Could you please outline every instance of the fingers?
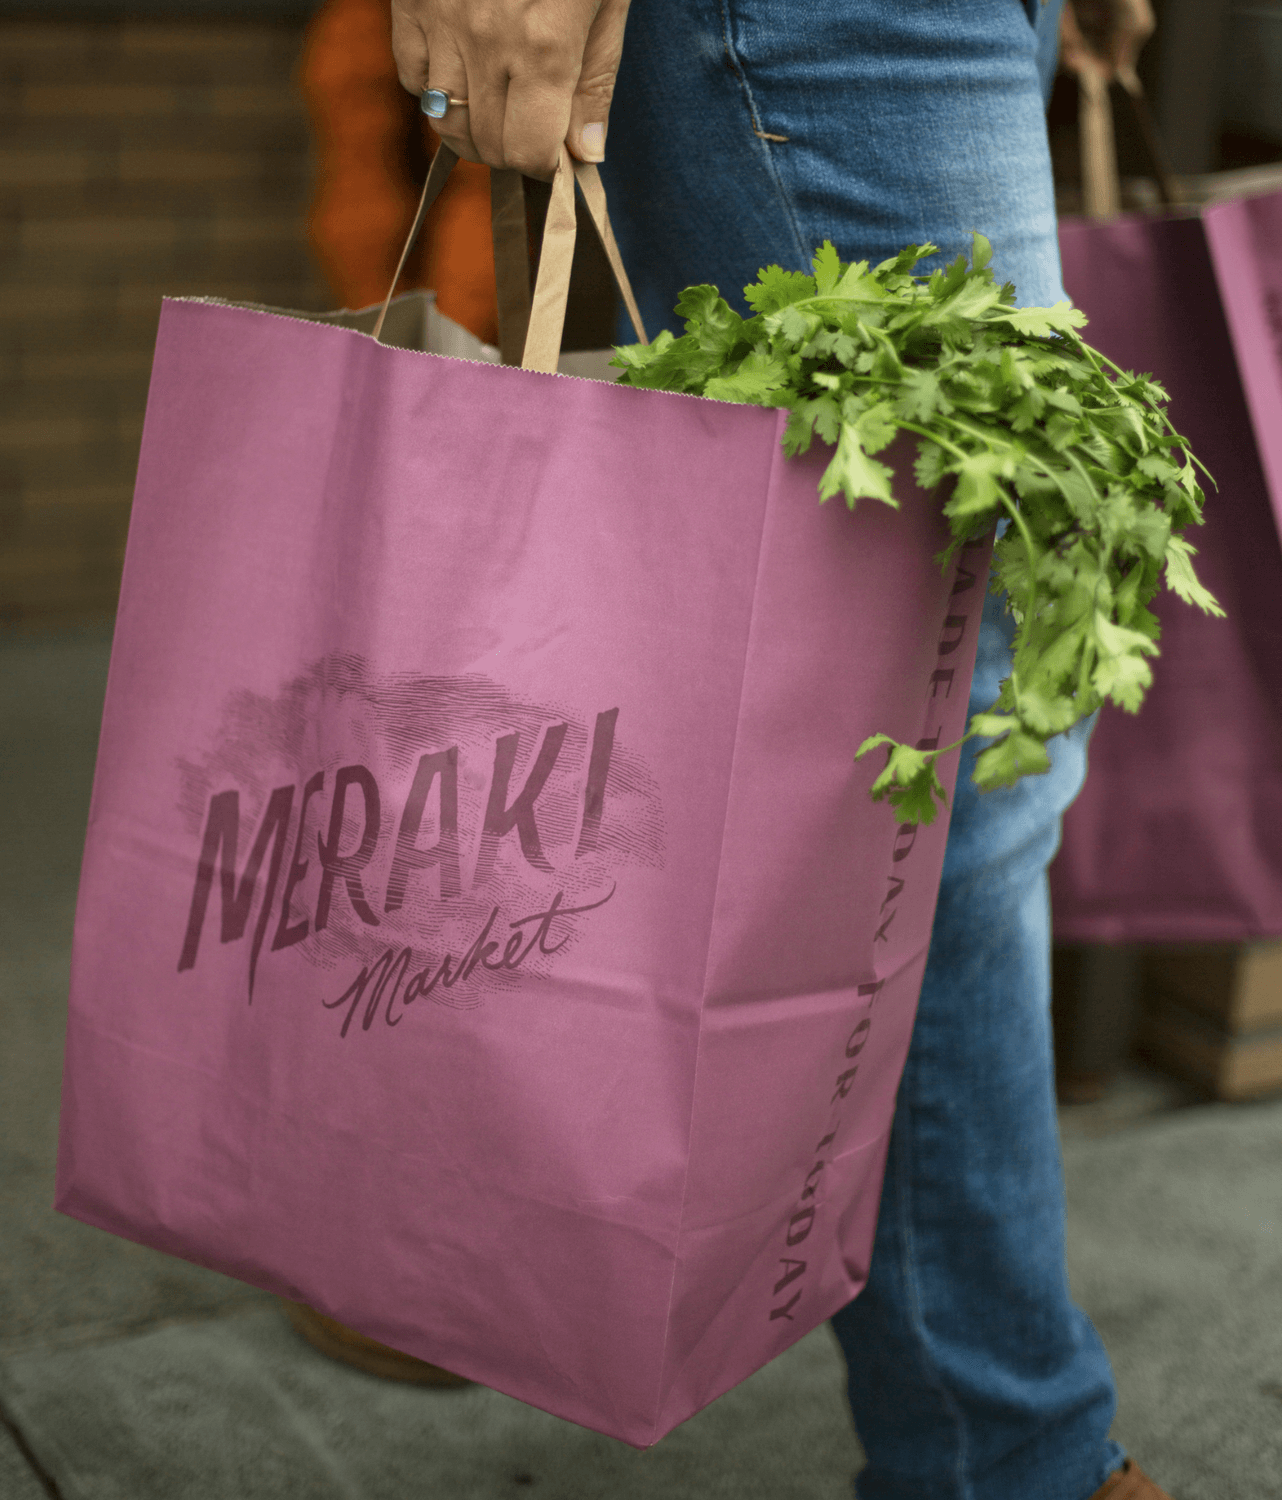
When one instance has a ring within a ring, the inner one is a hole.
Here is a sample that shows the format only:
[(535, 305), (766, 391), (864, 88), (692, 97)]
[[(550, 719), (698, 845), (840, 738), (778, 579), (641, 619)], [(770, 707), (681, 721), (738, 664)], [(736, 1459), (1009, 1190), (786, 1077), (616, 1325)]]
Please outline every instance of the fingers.
[(509, 84), (506, 113), (503, 119), (500, 151), (504, 164), (532, 178), (550, 180), (555, 176), (561, 147), (569, 128), (572, 79), (561, 88), (550, 87), (541, 81), (527, 80), (516, 77)]
[[(393, 51), (401, 86), (419, 98), (427, 88), (442, 88), (449, 97), (468, 98), (466, 72), (455, 48), (444, 39), (430, 40), (424, 18), (430, 15), (426, 7), (411, 0), (392, 0), (391, 11)], [(431, 120), (433, 131), (463, 158), (475, 162), (482, 160), (470, 138), (468, 108), (454, 106), (448, 109), (445, 117)]]
[[(502, 33), (475, 37), (475, 45), (468, 50), (469, 75), (475, 66), (489, 69), (507, 81), (504, 111), (472, 119), (473, 136), (483, 156), (493, 164), (510, 167), (532, 177), (550, 180), (555, 174), (561, 146), (569, 129), (571, 100), (578, 81), (590, 28), (600, 0), (535, 0), (522, 6), (519, 15), (507, 15)], [(498, 0), (495, 11), (508, 10), (509, 0)]]
[(393, 51), (400, 83), (408, 92), (418, 95), (427, 87), (429, 55), (426, 36), (419, 19), (399, 0), (392, 0), (391, 13)]
[(602, 160), (606, 122), (621, 50), (628, 0), (392, 0), (393, 42), (400, 79), (406, 89), (419, 95), (428, 86), (468, 100), (467, 107), (452, 107), (433, 127), (462, 157), (546, 179), (554, 176), (561, 146), (567, 141), (584, 160)]
[(447, 98), (467, 101), (461, 105), (449, 104), (443, 116), (432, 119), (432, 127), (438, 136), (465, 160), (482, 163), (485, 159), (474, 137), (473, 122), (478, 118), (483, 119), (496, 108), (502, 110), (502, 97), (495, 103), (493, 82), (478, 76), (472, 78), (451, 37), (429, 39), (430, 66), (425, 88), (442, 91)]
[(622, 51), (629, 0), (604, 0), (589, 30), (578, 80), (571, 102), (569, 128), (565, 140), (571, 152), (582, 161), (599, 162), (604, 159), (609, 110)]

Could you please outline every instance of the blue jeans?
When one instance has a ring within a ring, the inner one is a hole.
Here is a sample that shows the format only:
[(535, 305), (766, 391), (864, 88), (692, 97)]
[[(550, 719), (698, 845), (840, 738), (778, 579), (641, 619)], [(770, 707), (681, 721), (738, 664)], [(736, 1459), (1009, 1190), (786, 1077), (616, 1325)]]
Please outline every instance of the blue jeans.
[[(1054, 1108), (1049, 1011), (1049, 924), (1046, 867), (1057, 845), (1061, 816), (1084, 780), (1087, 726), (1056, 741), (1050, 773), (980, 797), (962, 763), (920, 1011), (897, 1105), (871, 1276), (865, 1291), (832, 1321), (848, 1363), (850, 1402), (869, 1463), (857, 1480), (860, 1500), (1086, 1500), (1123, 1461), (1108, 1435), (1116, 1401), (1108, 1360), (1094, 1329), (1069, 1298), (1065, 1266), (1063, 1186)], [(1042, 92), (1060, 6), (1020, 0), (633, 0), (604, 164), (614, 226), (649, 329), (672, 325), (675, 298), (687, 283), (714, 282), (731, 301), (766, 263), (801, 269), (826, 236), (846, 259), (890, 257), (909, 241), (933, 241), (947, 259), (968, 248), (972, 228), (993, 240), (995, 266), (1028, 305), (1062, 297)], [(988, 602), (971, 708), (987, 707), (1009, 667), (1008, 623), (997, 600)]]

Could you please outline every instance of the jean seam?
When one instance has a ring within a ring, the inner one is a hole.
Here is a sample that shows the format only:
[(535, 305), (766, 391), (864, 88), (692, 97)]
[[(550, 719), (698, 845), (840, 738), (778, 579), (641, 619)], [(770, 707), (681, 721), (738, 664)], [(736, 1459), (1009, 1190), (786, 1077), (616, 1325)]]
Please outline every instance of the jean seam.
[[(966, 1478), (967, 1442), (966, 1423), (960, 1407), (940, 1375), (930, 1350), (915, 1268), (914, 1239), (912, 1224), (912, 1159), (916, 1154), (916, 1109), (909, 1103), (909, 1116), (913, 1123), (903, 1133), (904, 1143), (898, 1154), (911, 1158), (907, 1163), (895, 1163), (907, 1167), (900, 1177), (899, 1212), (900, 1241), (902, 1246), (900, 1269), (906, 1293), (911, 1326), (917, 1339), (919, 1355), (927, 1384), (937, 1392), (956, 1430), (958, 1447), (955, 1475), (959, 1500), (973, 1500), (973, 1492)], [(910, 1064), (903, 1079), (911, 1087), (914, 1070)]]
[(809, 259), (793, 202), (784, 184), (774, 154), (772, 142), (766, 139), (762, 121), (745, 67), (735, 47), (732, 34), (731, 0), (718, 0), (721, 22), (723, 44), (725, 55), (740, 85), (758, 147), (763, 156), (791, 231), (800, 264), (805, 265)]

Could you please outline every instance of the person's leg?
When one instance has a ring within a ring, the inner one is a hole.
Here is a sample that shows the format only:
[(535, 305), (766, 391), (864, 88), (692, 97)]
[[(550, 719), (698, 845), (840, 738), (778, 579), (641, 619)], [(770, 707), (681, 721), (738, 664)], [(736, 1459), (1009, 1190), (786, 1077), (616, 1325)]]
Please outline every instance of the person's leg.
[(1043, 37), (1059, 12), (1056, 0), (856, 0), (633, 0), (603, 169), (612, 221), (648, 327), (682, 329), (673, 307), (684, 285), (713, 281), (742, 312), (741, 288), (767, 263), (802, 269), (825, 237), (848, 259), (890, 257), (909, 241), (939, 244), (939, 263), (969, 249), (971, 231), (980, 229), (995, 242), (995, 270), (1014, 281), (1022, 304), (1041, 304), (1062, 296), (1052, 187), (1038, 69)]
[[(1058, 742), (1051, 774), (981, 798), (961, 770), (928, 971), (896, 1118), (870, 1285), (833, 1323), (848, 1358), (852, 1408), (870, 1463), (858, 1481), (862, 1500), (1086, 1500), (1122, 1459), (1106, 1436), (1115, 1403), (1111, 1375), (1099, 1338), (1068, 1297), (1064, 1260), (1064, 1210), (1049, 1053), (1047, 869), (1062, 814), (1084, 775), (1084, 729)], [(978, 228), (993, 240), (995, 269), (1015, 282), (1021, 303), (1046, 303), (1062, 296), (1037, 57), (1059, 5), (990, 0), (634, 0), (604, 167), (616, 231), (650, 328), (675, 325), (671, 308), (685, 284), (714, 281), (731, 301), (764, 264), (803, 268), (817, 243), (829, 236), (845, 258), (885, 259), (911, 240), (935, 242), (951, 258)], [(1005, 623), (991, 601), (982, 632), (975, 706), (988, 706), (1008, 660)]]
[(1059, 26), (1062, 0), (1024, 0), (1037, 36), (1036, 65), (1044, 106), (1049, 107), (1055, 77), (1059, 62)]
[[(930, 953), (913, 1039), (897, 1103), (870, 1278), (862, 1294), (832, 1320), (848, 1362), (850, 1399), (870, 1463), (858, 1482), (861, 1500), (1086, 1500), (1121, 1463), (1124, 1453), (1107, 1438), (1116, 1405), (1110, 1366), (1095, 1329), (1070, 1299), (1065, 1268), (1064, 1200), (1054, 1103), (1049, 1006), (1049, 911), (1045, 872), (1058, 841), (1060, 816), (1083, 782), (1088, 724), (1054, 741), (1051, 773), (984, 795), (968, 779), (975, 747), (969, 747), (959, 776)], [(989, 599), (971, 710), (987, 707), (1008, 667), (1007, 622)]]

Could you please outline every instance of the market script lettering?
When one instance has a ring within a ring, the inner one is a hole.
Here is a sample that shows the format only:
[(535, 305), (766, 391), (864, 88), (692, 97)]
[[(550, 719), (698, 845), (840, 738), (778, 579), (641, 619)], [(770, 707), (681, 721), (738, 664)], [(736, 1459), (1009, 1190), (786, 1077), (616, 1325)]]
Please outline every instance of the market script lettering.
[[(196, 966), (215, 888), (219, 897), (218, 938), (224, 944), (243, 939), (254, 917), (249, 956), (249, 1002), (262, 953), (285, 950), (328, 928), (342, 905), (362, 927), (375, 928), (404, 905), (412, 883), (435, 871), (442, 907), (461, 895), (465, 838), (459, 814), (460, 745), (455, 744), (421, 753), (408, 786), (389, 788), (364, 764), (355, 763), (271, 790), (256, 830), (244, 823), (239, 790), (226, 788), (209, 796), (179, 961), (180, 974)], [(540, 803), (556, 774), (582, 775), (583, 789), (574, 860), (594, 852), (598, 843), (619, 710), (615, 708), (597, 714), (585, 767), (560, 765), (569, 723), (547, 726), (532, 764), (518, 785), (514, 775), (521, 735), (499, 735), (492, 748), (484, 812), (468, 846), (475, 856), (472, 892), (492, 882), (499, 848), (507, 840), (523, 865), (555, 880), (539, 821)], [(458, 954), (444, 953), (408, 978), (401, 1007), (441, 986), (450, 989), (482, 969), (515, 971), (534, 953), (553, 954), (552, 934), (570, 918), (605, 905), (614, 887), (598, 900), (568, 906), (561, 890), (543, 908), (504, 917), (497, 902), (476, 940)], [(403, 945), (366, 966), (332, 1007), (352, 1003), (341, 1032), (345, 1036), (363, 999), (371, 1019), (384, 1000), (389, 1018), (400, 981), (415, 965), (414, 949)], [(313, 905), (298, 915), (299, 894), (313, 861), (306, 834), (312, 828), (319, 873)], [(427, 844), (422, 831), (434, 791), (436, 837)], [(377, 888), (372, 874), (391, 854), (386, 880)], [(397, 792), (396, 815), (385, 824), (382, 812)], [(354, 816), (360, 833), (344, 835)]]
[[(769, 1298), (768, 1321), (794, 1321), (795, 1311), (805, 1292), (808, 1263), (801, 1252), (821, 1213), (820, 1192), (846, 1110), (846, 1102), (857, 1087), (861, 1057), (876, 1026), (876, 1009), (885, 981), (874, 977), (857, 985), (853, 1012), (848, 1020), (849, 1031), (834, 1046), (834, 1061), (824, 1105), (826, 1124), (811, 1153), (811, 1158), (785, 1229)], [(964, 544), (959, 555), (949, 606), (937, 644), (937, 664), (928, 681), (927, 723), (933, 706), (951, 696), (958, 669), (948, 663), (968, 636), (985, 572), (975, 555), (988, 545), (984, 539)], [(910, 863), (918, 837), (918, 825), (898, 824), (892, 842), (885, 890), (873, 935), (873, 947), (888, 942), (903, 897), (914, 872)], [(937, 750), (944, 728), (942, 722), (916, 742), (918, 749)]]
[(502, 923), (497, 904), (469, 946), (457, 957), (447, 952), (438, 960), (422, 961), (409, 946), (395, 952), (389, 946), (374, 964), (363, 967), (348, 988), (335, 999), (322, 1001), (326, 1009), (345, 1009), (339, 1037), (346, 1038), (358, 1010), (362, 1010), (361, 1029), (368, 1032), (381, 1013), (388, 1028), (400, 1024), (405, 1009), (441, 986), (448, 990), (471, 979), (478, 967), (493, 972), (518, 970), (535, 950), (550, 957), (568, 941), (558, 923), (603, 906), (614, 896), (614, 885), (601, 899), (578, 906), (565, 906), (560, 890), (546, 909)]

